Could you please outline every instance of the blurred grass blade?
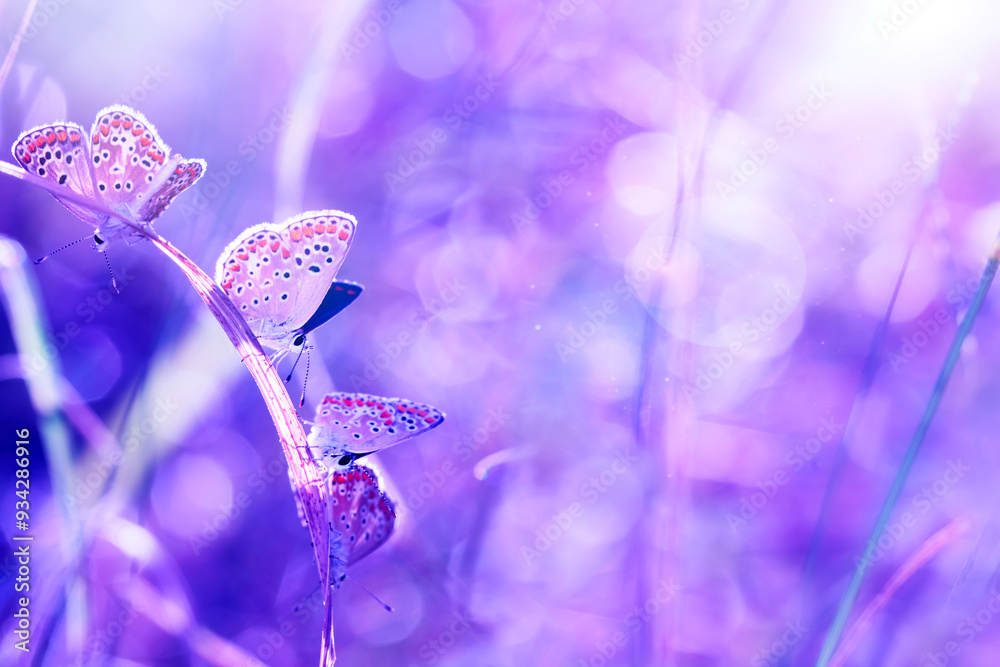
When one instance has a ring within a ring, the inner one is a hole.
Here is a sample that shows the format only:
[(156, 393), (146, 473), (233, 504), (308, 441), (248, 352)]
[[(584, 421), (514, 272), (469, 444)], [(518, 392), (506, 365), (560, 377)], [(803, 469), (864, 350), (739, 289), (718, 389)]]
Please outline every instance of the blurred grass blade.
[(905, 483), (916, 456), (929, 428), (960, 355), (962, 346), (970, 331), (980, 310), (1000, 264), (1000, 239), (998, 239), (968, 310), (956, 333), (943, 364), (942, 368), (915, 433), (908, 447), (878, 516), (862, 557), (858, 563), (853, 576), (842, 599), (817, 661), (817, 667), (827, 667), (859, 591), (880, 537)]
[(881, 363), (881, 352), (890, 327), (892, 316), (918, 240), (922, 233), (930, 208), (925, 205), (914, 228), (895, 283), (885, 310), (873, 334), (863, 365), (859, 382), (843, 433), (836, 447), (833, 464), (824, 490), (818, 515), (809, 544), (802, 575), (802, 590), (807, 596), (811, 587), (813, 574), (821, 551), (822, 539), (833, 505), (833, 499), (848, 459), (848, 450), (853, 444), (856, 430), (861, 420), (868, 397)]
[(356, 24), (367, 5), (363, 0), (348, 0), (343, 2), (327, 2), (320, 20), (321, 26), (293, 93), (290, 108), (291, 120), (279, 143), (276, 159), (276, 203), (275, 220), (284, 220), (302, 209), (308, 168), (321, 116), (329, 90), (329, 80), (334, 68), (340, 45), (352, 27)]
[(848, 658), (870, 625), (873, 618), (884, 607), (899, 588), (920, 568), (936, 555), (939, 551), (965, 533), (971, 525), (969, 519), (961, 517), (954, 520), (931, 537), (912, 555), (901, 565), (893, 576), (885, 585), (880, 593), (875, 597), (855, 623), (831, 661), (831, 667), (840, 667)]
[(329, 524), (326, 519), (327, 507), (326, 489), (320, 478), (314, 462), (306, 458), (308, 449), (304, 430), (284, 384), (247, 324), (228, 297), (205, 272), (174, 246), (159, 236), (152, 228), (127, 219), (95, 200), (75, 193), (48, 180), (35, 176), (12, 164), (0, 160), (0, 172), (38, 186), (103, 214), (123, 220), (127, 225), (151, 242), (180, 268), (227, 335), (256, 382), (274, 422), (294, 483), (292, 489), (305, 514), (315, 552), (326, 608), (321, 650), (320, 667), (329, 667), (335, 663), (333, 636), (329, 563)]
[(17, 33), (13, 37), (10, 47), (0, 68), (0, 91), (2, 91), (7, 78), (15, 60), (25, 33), (29, 25), (35, 10), (38, 0), (29, 0), (29, 1)]
[[(18, 352), (23, 376), (40, 425), (42, 446), (51, 472), (52, 492), (60, 508), (63, 522), (62, 541), (64, 559), (75, 572), (82, 544), (79, 517), (66, 501), (74, 488), (74, 475), (69, 430), (65, 421), (61, 401), (63, 379), (59, 370), (57, 355), (50, 344), (51, 356), (46, 353), (44, 314), (38, 306), (37, 289), (28, 270), (25, 251), (18, 242), (0, 235), (0, 292)], [(86, 609), (84, 589), (82, 583), (67, 585), (67, 630), (70, 646), (78, 646), (86, 635)], [(29, 364), (31, 360), (47, 360), (41, 364)], [(68, 577), (67, 582), (73, 582), (76, 577)]]

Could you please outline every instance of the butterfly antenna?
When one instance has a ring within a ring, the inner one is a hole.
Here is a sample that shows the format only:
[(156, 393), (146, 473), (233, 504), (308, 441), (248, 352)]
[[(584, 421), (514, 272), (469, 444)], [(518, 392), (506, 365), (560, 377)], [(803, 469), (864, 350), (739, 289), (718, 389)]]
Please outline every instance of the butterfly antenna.
[(385, 609), (389, 612), (394, 612), (393, 608), (388, 605), (374, 594), (374, 593), (365, 586), (351, 576), (348, 573), (345, 577), (361, 588), (366, 592), (377, 602)]
[(306, 352), (306, 367), (303, 385), (302, 394), (300, 401), (299, 408), (303, 407), (305, 402), (306, 392), (310, 363), (310, 355), (308, 349)]
[(297, 365), (305, 349), (305, 345), (304, 344), (298, 355), (285, 381), (287, 384), (291, 380), (292, 376)]
[(67, 244), (51, 252), (46, 254), (39, 258), (33, 261), (36, 265), (41, 263), (53, 255), (92, 237), (88, 235)]
[(106, 264), (111, 277), (111, 283), (114, 290), (116, 294), (120, 294), (116, 280), (108, 257), (106, 252), (102, 253), (106, 261)]

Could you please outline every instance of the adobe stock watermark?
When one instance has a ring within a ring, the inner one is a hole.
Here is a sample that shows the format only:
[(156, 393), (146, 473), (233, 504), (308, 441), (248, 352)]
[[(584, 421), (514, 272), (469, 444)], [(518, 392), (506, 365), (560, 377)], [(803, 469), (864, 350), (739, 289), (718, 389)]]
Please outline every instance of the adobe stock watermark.
[(447, 619), (451, 621), (446, 628), (439, 633), (436, 637), (421, 644), (417, 651), (418, 656), (422, 659), (422, 663), (410, 663), (408, 667), (420, 667), (424, 665), (433, 665), (445, 655), (458, 641), (464, 635), (472, 628), (472, 619), (467, 611), (456, 611)]
[(365, 361), (362, 374), (352, 373), (348, 379), (355, 392), (363, 391), (378, 379), (401, 355), (403, 351), (415, 342), (417, 336), (428, 328), (430, 322), (434, 320), (447, 308), (458, 301), (469, 286), (459, 277), (447, 279), (439, 286), (438, 297), (430, 299), (425, 305), (425, 311), (412, 313), (406, 327), (398, 331), (394, 339), (379, 345), (380, 351)]
[(134, 87), (126, 94), (114, 100), (112, 104), (122, 104), (128, 106), (134, 106), (146, 100), (149, 94), (161, 85), (164, 80), (170, 75), (160, 65), (145, 67), (145, 75), (139, 84)]
[[(452, 450), (454, 455), (460, 457), (463, 462), (467, 462), (499, 432), (510, 419), (511, 415), (501, 408), (490, 408), (486, 418), (480, 426), (454, 444)], [(424, 472), (425, 480), (409, 487), (403, 501), (404, 505), (411, 511), (417, 511), (453, 477), (457, 474), (458, 468), (453, 459), (449, 457), (439, 467)]]
[(347, 42), (341, 43), (340, 50), (345, 62), (349, 62), (372, 44), (394, 20), (403, 8), (403, 2), (399, 0), (389, 0), (383, 8), (370, 10), (355, 27)]
[(286, 108), (274, 110), (261, 128), (247, 137), (237, 146), (237, 152), (243, 160), (229, 160), (224, 168), (209, 172), (200, 179), (201, 186), (189, 197), (184, 199), (179, 205), (180, 213), (186, 222), (191, 222), (214, 200), (223, 194), (236, 176), (242, 173), (243, 169), (257, 158), (291, 123), (291, 112)]
[(926, 514), (943, 500), (971, 469), (969, 466), (963, 465), (960, 459), (948, 460), (948, 468), (943, 475), (930, 484), (924, 487), (911, 498), (911, 509), (903, 512), (897, 520), (888, 523), (878, 539), (870, 556), (856, 556), (854, 560), (856, 566), (868, 567), (882, 559), (887, 552), (891, 550), (910, 529), (917, 525), (917, 517)]
[(853, 243), (856, 238), (863, 235), (889, 212), (909, 188), (909, 184), (921, 180), (925, 172), (937, 165), (941, 158), (954, 144), (958, 136), (950, 126), (947, 130), (938, 129), (930, 145), (904, 162), (901, 172), (901, 177), (893, 180), (887, 188), (875, 191), (872, 200), (866, 205), (857, 209), (857, 218), (844, 224), (843, 229), (848, 241)]
[(640, 459), (631, 453), (618, 451), (613, 462), (598, 475), (591, 478), (580, 486), (579, 494), (585, 503), (574, 502), (553, 516), (540, 528), (535, 531), (535, 540), (532, 545), (521, 544), (520, 552), (526, 563), (530, 566), (548, 551), (568, 533), (585, 511), (586, 507), (594, 505), (605, 492), (616, 484)]
[[(1000, 592), (993, 588), (985, 604), (973, 613), (968, 615), (956, 625), (954, 634), (963, 640), (965, 645), (972, 643), (978, 635), (988, 629), (992, 622), (1000, 613)], [(922, 667), (944, 667), (949, 664), (962, 653), (964, 646), (956, 640), (949, 640), (942, 647), (941, 651), (927, 652), (927, 658)]]
[(224, 18), (226, 14), (230, 13), (243, 4), (244, 0), (213, 0), (212, 6), (217, 16), (220, 20)]
[(101, 630), (89, 636), (85, 642), (83, 652), (72, 662), (65, 667), (85, 667), (92, 664), (103, 664), (117, 641), (138, 616), (138, 613), (129, 601), (123, 601), (122, 608), (108, 624)]
[(397, 168), (393, 170), (387, 170), (383, 174), (390, 193), (395, 193), (396, 189), (407, 179), (428, 163), (438, 154), (439, 150), (450, 138), (482, 105), (492, 97), (497, 87), (496, 75), (491, 73), (482, 75), (477, 78), (475, 87), (466, 95), (452, 103), (442, 116), (442, 120), (450, 130), (437, 126), (425, 134), (423, 138), (414, 140), (414, 148), (405, 154), (399, 156)]
[(270, 660), (287, 644), (289, 639), (297, 634), (299, 626), (305, 625), (315, 615), (322, 617), (324, 610), (324, 591), (321, 585), (299, 601), (291, 610), (296, 623), (288, 620), (274, 621), (272, 626), (274, 630), (263, 632), (261, 641), (253, 649), (253, 657), (244, 661), (243, 667), (267, 667), (263, 661)]
[[(718, 181), (715, 188), (725, 201), (748, 183), (753, 176), (768, 162), (771, 156), (779, 152), (782, 143), (774, 137), (767, 137), (759, 147), (747, 149), (747, 158), (731, 171), (727, 182)], [(799, 130), (804, 127), (832, 96), (825, 83), (812, 86), (802, 104), (786, 114), (774, 124), (774, 128), (784, 140), (790, 139)]]
[(930, 0), (903, 0), (902, 2), (894, 3), (888, 16), (878, 19), (877, 26), (882, 36), (883, 40), (888, 41), (891, 36), (898, 32), (909, 23)]
[(672, 579), (662, 580), (651, 596), (640, 606), (636, 606), (624, 617), (622, 624), (631, 634), (621, 630), (615, 631), (607, 641), (599, 641), (594, 644), (595, 649), (586, 660), (581, 658), (578, 663), (579, 667), (604, 667), (629, 644), (633, 635), (639, 632), (643, 626), (651, 621), (665, 609), (669, 603), (677, 597), (681, 591), (681, 587)]
[(575, 14), (579, 7), (586, 3), (589, 0), (557, 0), (553, 5), (549, 5), (546, 9), (545, 16), (547, 23), (550, 28), (555, 28), (560, 24), (568, 20)]
[(808, 439), (802, 444), (797, 445), (785, 456), (785, 466), (776, 470), (766, 479), (756, 484), (759, 490), (751, 493), (749, 497), (741, 496), (738, 515), (731, 512), (726, 514), (726, 519), (732, 533), (735, 534), (757, 516), (762, 508), (779, 493), (780, 489), (790, 482), (793, 474), (799, 472), (816, 458), (825, 445), (833, 442), (836, 436), (843, 431), (844, 425), (827, 416), (821, 420), (815, 436)]
[(253, 502), (255, 498), (260, 496), (275, 480), (287, 480), (287, 465), (284, 460), (273, 459), (265, 466), (249, 475), (245, 484), (257, 494), (253, 496), (244, 491), (237, 493), (231, 503), (219, 505), (219, 511), (211, 520), (205, 519), (202, 523), (200, 534), (191, 536), (188, 541), (189, 545), (196, 556), (229, 529), (233, 524)]
[[(678, 69), (683, 72), (692, 65), (708, 51), (724, 33), (728, 27), (736, 22), (738, 12), (724, 7), (715, 17), (703, 20), (700, 28), (695, 34), (688, 38), (683, 50), (674, 54), (674, 62)], [(751, 0), (732, 0), (732, 4), (741, 12), (749, 7)]]
[(74, 508), (95, 494), (118, 466), (126, 453), (134, 452), (156, 432), (180, 407), (169, 398), (156, 400), (151, 413), (128, 431), (122, 440), (122, 448), (115, 450), (93, 464), (85, 476), (79, 477), (71, 493), (66, 493), (63, 500), (68, 508)]
[(755, 654), (751, 659), (751, 667), (767, 667), (778, 664), (788, 653), (791, 647), (795, 646), (807, 632), (807, 627), (802, 624), (801, 620), (786, 622), (786, 630), (782, 633), (781, 637), (766, 648)]
[[(41, 0), (37, 5), (30, 19), (27, 27), (22, 37), (22, 45), (23, 45), (35, 38), (43, 28), (47, 26), (66, 5), (70, 4), (71, 0)], [(16, 38), (16, 33), (8, 32), (8, 44), (12, 44)]]
[(570, 326), (565, 338), (555, 342), (555, 348), (561, 361), (565, 363), (569, 357), (574, 355), (586, 346), (618, 311), (618, 299), (624, 297), (634, 297), (636, 288), (646, 283), (654, 276), (656, 271), (668, 264), (663, 248), (654, 246), (642, 264), (634, 269), (627, 279), (616, 284), (615, 291), (618, 297), (605, 299), (598, 308), (592, 309), (584, 306), (583, 311), (586, 319), (578, 324)]
[(930, 318), (918, 320), (917, 324), (918, 330), (904, 337), (895, 351), (890, 350), (887, 355), (887, 362), (895, 373), (899, 372), (900, 368), (911, 361), (921, 349), (927, 346), (949, 323), (954, 321), (955, 315), (960, 312), (971, 303), (980, 280), (976, 278), (970, 278), (965, 282), (947, 292), (946, 301), (954, 308), (951, 314), (945, 307), (937, 308)]
[(687, 383), (683, 387), (683, 392), (691, 400), (705, 395), (734, 365), (746, 352), (751, 347), (769, 333), (776, 329), (786, 319), (782, 316), (789, 312), (797, 305), (799, 297), (794, 296), (787, 287), (780, 287), (775, 292), (776, 296), (769, 307), (765, 309), (758, 315), (744, 321), (739, 332), (739, 336), (721, 351), (712, 354), (712, 361), (699, 367), (695, 375), (694, 385)]
[(613, 147), (631, 125), (619, 116), (607, 120), (600, 131), (595, 136), (576, 147), (569, 156), (569, 166), (575, 167), (575, 172), (569, 169), (561, 169), (556, 176), (541, 181), (540, 187), (543, 191), (528, 200), (521, 213), (515, 212), (510, 217), (518, 234), (530, 228), (537, 223), (542, 211), (548, 208), (575, 183), (578, 176), (586, 171)]
[(60, 351), (65, 350), (75, 338), (105, 310), (135, 278), (126, 268), (122, 269), (117, 284), (117, 291), (113, 282), (109, 279), (107, 287), (101, 289), (78, 304), (74, 311), (78, 317), (65, 323), (60, 330), (46, 335), (45, 344), (41, 352), (37, 352), (28, 360), (22, 359), (22, 369), (26, 378), (34, 378), (43, 370), (50, 367)]

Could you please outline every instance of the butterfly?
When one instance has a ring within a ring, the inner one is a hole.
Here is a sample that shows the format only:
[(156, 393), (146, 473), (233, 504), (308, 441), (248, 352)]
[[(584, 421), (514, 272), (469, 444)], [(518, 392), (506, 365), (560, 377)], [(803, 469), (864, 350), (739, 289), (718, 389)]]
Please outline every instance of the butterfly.
[(336, 470), (337, 466), (347, 465), (357, 458), (395, 445), (441, 424), (446, 416), (439, 410), (430, 406), (399, 398), (387, 398), (358, 393), (334, 392), (325, 396), (322, 402), (317, 406), (313, 424), (307, 440), (314, 459), (329, 470)]
[[(171, 154), (170, 148), (161, 140), (152, 124), (140, 112), (123, 105), (113, 105), (99, 111), (89, 135), (78, 125), (68, 122), (39, 126), (22, 133), (12, 147), (15, 159), (26, 171), (65, 187), (74, 193), (95, 199), (113, 211), (134, 222), (145, 225), (157, 218), (176, 196), (193, 185), (205, 171), (206, 163), (199, 159), (185, 159), (179, 154)], [(95, 241), (99, 249), (107, 243), (120, 239), (133, 244), (141, 235), (119, 219), (100, 213), (55, 194), (57, 200), (78, 217), (96, 228)]]
[(351, 282), (334, 280), (354, 237), (356, 219), (340, 211), (324, 210), (303, 213), (280, 224), (265, 223), (248, 228), (224, 250), (217, 263), (215, 279), (237, 307), (261, 343), (283, 354), (294, 346), (304, 345), (306, 335), (339, 313), (360, 295), (363, 286)]
[(353, 464), (348, 467), (335, 470), (327, 477), (329, 520), (331, 529), (330, 550), (331, 581), (335, 586), (346, 577), (346, 567), (356, 562), (376, 549), (388, 539), (394, 527), (395, 513), (392, 502), (380, 491), (374, 472), (365, 466)]

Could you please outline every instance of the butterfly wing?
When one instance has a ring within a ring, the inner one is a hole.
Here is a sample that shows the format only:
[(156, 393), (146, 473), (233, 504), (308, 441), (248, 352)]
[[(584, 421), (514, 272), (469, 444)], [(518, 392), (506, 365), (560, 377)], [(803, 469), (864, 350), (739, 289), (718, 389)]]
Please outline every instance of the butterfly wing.
[[(342, 573), (343, 569), (361, 559), (376, 549), (388, 539), (394, 527), (395, 515), (393, 505), (379, 489), (375, 475), (372, 470), (363, 466), (353, 465), (333, 472), (327, 478), (329, 496), (328, 500), (330, 527), (334, 533), (331, 537), (331, 564), (335, 572)], [(341, 574), (333, 579), (342, 578)]]
[(309, 442), (316, 460), (328, 466), (335, 464), (345, 455), (356, 454), (361, 455), (375, 452), (395, 445), (441, 424), (445, 415), (439, 410), (428, 405), (397, 398), (387, 398), (358, 393), (334, 392), (327, 395), (317, 407), (313, 426), (309, 435)]
[(307, 334), (320, 326), (334, 317), (356, 300), (363, 290), (363, 285), (349, 281), (334, 281), (320, 305), (313, 315), (302, 327), (302, 331)]
[(292, 253), (289, 263), (295, 267), (295, 300), (282, 309), (283, 325), (294, 330), (302, 328), (319, 309), (325, 298), (354, 238), (356, 222), (353, 216), (338, 211), (326, 210), (303, 213), (283, 223), (283, 234), (287, 240)]
[[(37, 127), (22, 133), (12, 147), (15, 160), (28, 172), (68, 188), (76, 194), (95, 197), (90, 168), (90, 155), (86, 136), (80, 126), (72, 123), (59, 123)], [(56, 195), (56, 199), (79, 218), (99, 228), (106, 221), (107, 217)]]
[(267, 224), (251, 227), (227, 247), (217, 263), (216, 280), (238, 307), (262, 343), (278, 349), (285, 347), (321, 307), (353, 238), (356, 224), (353, 216), (335, 211), (317, 211), (301, 214), (279, 225)]
[[(184, 160), (180, 155), (175, 155), (170, 160), (170, 166), (174, 166), (169, 171), (169, 176), (152, 191), (147, 195), (143, 194), (135, 207), (137, 211), (136, 218), (141, 221), (149, 222), (157, 218), (176, 196), (193, 185), (203, 174), (206, 168), (206, 164), (203, 160), (197, 159)], [(160, 175), (166, 174), (168, 170), (163, 169)]]
[(170, 155), (170, 149), (162, 140), (151, 123), (139, 112), (120, 103), (99, 110), (90, 135), (91, 151), (97, 195), (111, 207), (134, 215), (143, 205), (157, 188), (172, 175), (172, 170), (162, 173)]
[(248, 228), (224, 250), (217, 263), (215, 279), (240, 311), (253, 332), (262, 342), (271, 343), (278, 310), (277, 301), (285, 303), (294, 300), (293, 264), (289, 261), (292, 255), (279, 226), (267, 223)]

